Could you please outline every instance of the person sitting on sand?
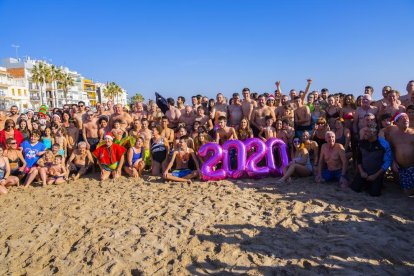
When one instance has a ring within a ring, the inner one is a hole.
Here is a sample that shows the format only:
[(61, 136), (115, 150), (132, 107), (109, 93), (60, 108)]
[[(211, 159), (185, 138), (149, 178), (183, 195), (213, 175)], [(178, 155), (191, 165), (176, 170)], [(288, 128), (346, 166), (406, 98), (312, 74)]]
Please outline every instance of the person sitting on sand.
[[(319, 183), (322, 181), (339, 181), (341, 187), (347, 187), (347, 179), (346, 175), (347, 169), (347, 160), (344, 147), (340, 144), (335, 142), (335, 133), (331, 131), (327, 131), (325, 135), (326, 143), (322, 145), (320, 153), (317, 175), (316, 176), (316, 182)], [(327, 168), (324, 167), (326, 162)]]
[(42, 157), (38, 160), (35, 166), (31, 167), (24, 184), (24, 188), (30, 185), (35, 179), (41, 180), (44, 187), (45, 186), (47, 185), (47, 174), (48, 170), (53, 164), (54, 160), (54, 156), (51, 150), (46, 150)]
[(140, 177), (145, 166), (145, 162), (143, 161), (144, 151), (144, 141), (142, 137), (138, 137), (135, 142), (134, 146), (128, 149), (127, 154), (127, 164), (124, 169), (126, 173), (130, 176), (135, 178)]
[(9, 162), (7, 157), (3, 156), (4, 151), (2, 147), (0, 147), (0, 194), (6, 194), (7, 192), (7, 187), (10, 186), (18, 185), (19, 181), (19, 179), (15, 176), (11, 176), (10, 173), (10, 167)]
[(385, 173), (392, 164), (392, 152), (389, 143), (383, 138), (377, 136), (377, 128), (366, 127), (362, 129), (364, 132), (364, 140), (360, 140), (358, 147), (357, 173), (351, 185), (351, 189), (357, 192), (361, 192), (363, 189), (367, 188), (371, 196), (381, 196), (381, 189)]
[(113, 136), (109, 135), (105, 135), (104, 140), (106, 144), (97, 148), (93, 153), (97, 160), (99, 166), (101, 170), (100, 180), (103, 181), (107, 180), (112, 174), (113, 179), (121, 177), (122, 169), (125, 159), (124, 154), (126, 150), (125, 148), (119, 145), (115, 144)]
[(24, 173), (26, 165), (26, 162), (20, 150), (17, 150), (17, 143), (15, 139), (13, 138), (9, 138), (6, 140), (7, 148), (4, 152), (4, 156), (8, 158), (9, 163), (11, 172), (10, 173), (10, 174), (19, 178), (20, 179), (24, 177)]
[(289, 163), (283, 170), (283, 177), (277, 183), (282, 183), (286, 181), (291, 182), (291, 176), (296, 175), (300, 177), (304, 177), (312, 175), (312, 166), (310, 162), (309, 152), (301, 142), (299, 138), (293, 138), (293, 146), (291, 155), (293, 159)]
[(60, 184), (65, 182), (65, 178), (67, 173), (65, 167), (63, 163), (63, 156), (61, 155), (56, 155), (54, 159), (54, 163), (49, 168), (47, 172), (48, 180), (47, 178), (47, 183), (48, 185), (53, 184)]
[(79, 142), (76, 150), (74, 150), (68, 160), (68, 166), (67, 164), (68, 171), (71, 175), (72, 180), (76, 180), (87, 173), (93, 167), (94, 163), (94, 161), (91, 152), (87, 149), (87, 145), (86, 142)]
[(266, 141), (271, 138), (276, 138), (277, 132), (276, 134), (276, 130), (273, 126), (274, 121), (273, 120), (272, 116), (265, 116), (265, 127), (260, 130), (259, 134), (259, 138), (260, 138), (264, 141)]
[[(169, 180), (180, 182), (186, 182), (189, 184), (191, 183), (191, 179), (197, 178), (200, 174), (200, 170), (198, 161), (196, 156), (193, 150), (189, 148), (187, 144), (188, 136), (181, 136), (179, 139), (178, 148), (174, 151), (171, 159), (165, 170), (163, 175), (164, 179)], [(195, 164), (197, 169), (196, 171), (189, 169), (189, 163), (191, 157)], [(176, 163), (175, 169), (170, 174), (169, 172), (173, 166), (175, 161)]]
[(385, 137), (392, 147), (394, 154), (394, 159), (392, 167), (393, 171), (399, 174), (400, 185), (406, 194), (410, 196), (414, 195), (414, 129), (409, 127), (409, 116), (405, 113), (397, 113), (393, 119), (395, 125), (387, 127), (384, 131)]

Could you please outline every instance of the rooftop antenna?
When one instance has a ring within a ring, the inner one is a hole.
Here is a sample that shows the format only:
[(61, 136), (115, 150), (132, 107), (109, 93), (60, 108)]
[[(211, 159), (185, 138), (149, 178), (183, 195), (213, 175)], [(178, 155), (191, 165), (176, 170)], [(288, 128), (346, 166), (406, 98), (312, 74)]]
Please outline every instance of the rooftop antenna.
[(18, 48), (21, 46), (13, 44), (12, 43), (11, 47), (15, 48), (16, 55), (16, 59), (18, 59)]

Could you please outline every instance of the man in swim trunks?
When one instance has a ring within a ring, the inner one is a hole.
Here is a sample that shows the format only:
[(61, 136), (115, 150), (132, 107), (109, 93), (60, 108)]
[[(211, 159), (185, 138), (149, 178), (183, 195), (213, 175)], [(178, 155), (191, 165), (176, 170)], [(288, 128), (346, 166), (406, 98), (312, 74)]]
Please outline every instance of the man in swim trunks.
[[(167, 166), (163, 174), (164, 179), (169, 180), (180, 182), (186, 182), (191, 185), (191, 180), (199, 176), (200, 176), (200, 170), (198, 160), (193, 150), (189, 148), (187, 144), (188, 136), (183, 136), (179, 138), (178, 149), (174, 151), (171, 160)], [(195, 164), (197, 170), (190, 170), (189, 166), (190, 157)], [(169, 172), (172, 167), (175, 161), (176, 163), (175, 169), (170, 174)]]
[(96, 148), (100, 140), (99, 138), (98, 131), (98, 126), (97, 122), (98, 118), (94, 117), (94, 113), (92, 111), (88, 111), (86, 114), (86, 118), (87, 118), (83, 124), (83, 130), (82, 128), (83, 134), (83, 140), (86, 141), (87, 146), (90, 151), (93, 152)]
[(400, 185), (406, 194), (410, 196), (414, 195), (414, 129), (409, 127), (409, 116), (405, 113), (399, 113), (394, 116), (394, 125), (387, 127), (384, 131), (385, 137), (392, 147), (394, 155), (394, 159), (392, 167), (394, 172), (398, 172), (399, 174)]
[(112, 142), (115, 139), (110, 135), (106, 135), (104, 138), (105, 144), (97, 148), (92, 154), (97, 158), (98, 164), (101, 170), (101, 178), (100, 176), (101, 181), (107, 180), (111, 175), (115, 179), (120, 177), (122, 172), (122, 168), (125, 160), (124, 154), (126, 150), (125, 148)]
[(79, 142), (77, 149), (75, 149), (71, 155), (68, 160), (68, 164), (67, 164), (69, 173), (72, 173), (71, 177), (75, 180), (79, 179), (82, 175), (86, 174), (92, 167), (94, 163), (94, 160), (91, 153), (87, 148), (87, 146), (86, 142)]
[[(347, 186), (347, 179), (346, 175), (347, 169), (347, 160), (344, 147), (340, 144), (335, 142), (335, 133), (331, 131), (326, 131), (325, 137), (326, 143), (322, 145), (319, 160), (318, 171), (316, 177), (316, 182), (319, 183), (323, 180), (324, 181), (338, 181), (342, 188)], [(327, 168), (324, 167), (326, 162)]]

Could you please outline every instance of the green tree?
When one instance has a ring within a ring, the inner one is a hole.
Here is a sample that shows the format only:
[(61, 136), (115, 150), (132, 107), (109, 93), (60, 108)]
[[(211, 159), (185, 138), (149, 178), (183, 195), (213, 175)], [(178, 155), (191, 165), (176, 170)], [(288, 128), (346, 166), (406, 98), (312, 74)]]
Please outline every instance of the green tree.
[(58, 76), (58, 88), (62, 89), (64, 93), (65, 102), (68, 103), (68, 101), (67, 97), (68, 91), (71, 86), (74, 86), (74, 80), (68, 73), (60, 72), (60, 74)]
[(103, 93), (105, 97), (111, 99), (113, 102), (116, 97), (117, 99), (119, 95), (122, 94), (122, 88), (114, 82), (109, 82), (106, 87), (103, 91)]
[(41, 105), (43, 105), (43, 86), (44, 86), (46, 82), (47, 72), (47, 67), (48, 67), (45, 63), (41, 62), (35, 64), (32, 69), (31, 71), (32, 75), (32, 82), (36, 84), (39, 90)]
[(140, 102), (144, 102), (145, 100), (144, 96), (140, 93), (136, 93), (135, 95), (131, 97), (131, 103)]

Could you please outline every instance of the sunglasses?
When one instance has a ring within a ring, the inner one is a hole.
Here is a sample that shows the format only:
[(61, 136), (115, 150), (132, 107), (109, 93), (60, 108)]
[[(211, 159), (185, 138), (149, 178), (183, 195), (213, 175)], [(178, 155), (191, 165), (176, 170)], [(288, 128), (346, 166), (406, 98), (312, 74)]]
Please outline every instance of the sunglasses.
[(317, 125), (325, 125), (325, 123), (317, 123)]
[(78, 105), (78, 107), (84, 107), (84, 105)]
[(11, 142), (8, 144), (13, 145), (18, 144), (15, 142)]
[(294, 140), (293, 143), (296, 144), (300, 144), (300, 141), (298, 140)]

